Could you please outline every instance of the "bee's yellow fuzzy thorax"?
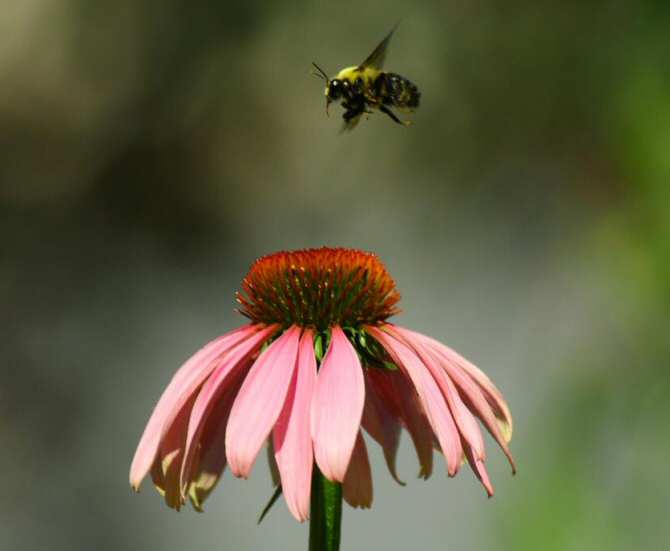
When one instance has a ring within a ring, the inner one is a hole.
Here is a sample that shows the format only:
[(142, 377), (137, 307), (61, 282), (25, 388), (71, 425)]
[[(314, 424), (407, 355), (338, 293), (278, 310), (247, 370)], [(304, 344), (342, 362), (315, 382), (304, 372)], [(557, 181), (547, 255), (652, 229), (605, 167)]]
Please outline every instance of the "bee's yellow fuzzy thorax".
[(376, 78), (381, 72), (381, 70), (370, 67), (360, 68), (356, 66), (352, 66), (343, 69), (334, 77), (341, 80), (347, 80), (352, 83), (359, 77), (362, 79), (366, 88), (372, 85)]

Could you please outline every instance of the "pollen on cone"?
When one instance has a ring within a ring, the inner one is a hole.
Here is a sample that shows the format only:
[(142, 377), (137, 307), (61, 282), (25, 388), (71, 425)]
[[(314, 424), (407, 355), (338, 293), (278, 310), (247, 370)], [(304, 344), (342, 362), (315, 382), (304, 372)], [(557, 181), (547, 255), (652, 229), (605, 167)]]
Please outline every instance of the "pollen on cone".
[(241, 313), (255, 322), (294, 324), (324, 329), (337, 325), (345, 327), (359, 325), (363, 323), (378, 323), (397, 313), (396, 305), (400, 299), (395, 283), (378, 257), (374, 254), (357, 250), (325, 247), (292, 252), (280, 252), (261, 258), (254, 263), (242, 283), (242, 289), (237, 295)]

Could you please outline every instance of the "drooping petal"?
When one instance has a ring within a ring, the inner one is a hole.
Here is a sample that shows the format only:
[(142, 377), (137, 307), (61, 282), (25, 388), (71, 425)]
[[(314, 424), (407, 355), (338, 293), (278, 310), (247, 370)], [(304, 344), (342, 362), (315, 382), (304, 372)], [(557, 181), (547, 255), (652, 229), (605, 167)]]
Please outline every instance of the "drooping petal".
[(218, 365), (202, 387), (193, 406), (189, 420), (185, 454), (180, 477), (181, 481), (182, 495), (186, 494), (194, 457), (197, 450), (197, 444), (206, 421), (207, 417), (218, 401), (220, 396), (235, 383), (237, 375), (247, 370), (251, 364), (251, 361), (265, 341), (277, 330), (277, 326), (271, 326), (262, 330), (240, 343), (220, 360)]
[(471, 447), (467, 442), (463, 442), (463, 446), (466, 457), (471, 468), (484, 487), (489, 497), (494, 496), (494, 490), (490, 480), (483, 460), (477, 459), (475, 456)]
[(191, 463), (184, 471), (182, 484), (188, 485), (188, 496), (194, 508), (198, 511), (202, 511), (202, 505), (218, 482), (226, 466), (225, 439), (225, 431), (230, 412), (235, 398), (243, 380), (243, 373), (239, 373), (218, 399), (208, 416), (195, 449), (195, 455)]
[(229, 466), (235, 476), (247, 478), (263, 443), (268, 437), (282, 409), (295, 368), (301, 329), (294, 325), (267, 348), (256, 361), (250, 370), (238, 394), (231, 412), (226, 434), (226, 449)]
[(401, 422), (409, 433), (415, 448), (420, 467), (419, 478), (427, 479), (431, 476), (433, 468), (433, 441), (434, 435), (417, 394), (411, 383), (402, 372), (383, 369), (369, 369), (367, 373), (368, 379), (377, 392), (381, 396), (384, 403)]
[(169, 507), (179, 510), (184, 501), (179, 490), (179, 475), (184, 454), (184, 449), (186, 438), (188, 421), (191, 409), (196, 398), (192, 395), (171, 424), (167, 432), (161, 440), (151, 471), (155, 486), (164, 497), (166, 503)]
[(154, 486), (161, 496), (165, 497), (165, 486), (166, 486), (164, 473), (163, 471), (161, 458), (157, 456), (154, 461), (150, 469), (150, 476), (154, 485)]
[(502, 433), (506, 442), (511, 440), (513, 429), (513, 421), (510, 410), (502, 394), (486, 374), (465, 358), (452, 349), (432, 338), (422, 335), (430, 344), (433, 348), (437, 349), (443, 358), (453, 366), (462, 370), (473, 380), (482, 392), (486, 400), (489, 404), (500, 424)]
[(439, 379), (439, 384), (445, 394), (447, 402), (459, 429), (464, 438), (472, 449), (477, 460), (486, 460), (485, 446), (482, 434), (476, 419), (462, 401), (453, 383), (446, 374), (437, 371), (436, 379)]
[(311, 408), (311, 433), (314, 446), (315, 459), (323, 475), (330, 480), (340, 482), (344, 480), (359, 429), (364, 405), (365, 393), (363, 374), (358, 356), (341, 328), (335, 325), (332, 329), (331, 344), (323, 360), (317, 376), (317, 381)]
[(493, 412), (480, 387), (457, 366), (451, 363), (443, 354), (442, 347), (435, 346), (436, 341), (418, 333), (412, 332), (415, 338), (423, 341), (435, 354), (441, 365), (456, 386), (463, 400), (467, 406), (482, 422), (501, 448), (509, 461), (513, 473), (516, 473), (516, 465), (508, 446), (507, 441)]
[(429, 421), (439, 443), (446, 460), (449, 475), (454, 476), (460, 468), (463, 452), (457, 428), (443, 396), (428, 369), (414, 353), (410, 348), (389, 334), (376, 327), (369, 326), (365, 329), (383, 346), (400, 369), (410, 378), (420, 398)]
[(343, 484), (343, 498), (349, 505), (355, 508), (370, 508), (373, 500), (373, 491), (371, 469), (365, 443), (361, 432), (359, 431), (346, 475)]
[[(392, 414), (390, 408), (385, 405), (383, 397), (378, 394), (375, 384), (367, 374), (365, 380), (365, 402), (362, 419), (362, 425), (371, 437), (381, 445), (389, 471), (396, 482), (404, 486), (404, 482), (399, 479), (396, 468), (396, 459), (400, 437), (401, 427), (397, 417)], [(374, 368), (367, 368), (366, 374), (372, 370), (380, 371)]]
[(401, 339), (418, 354), (422, 362), (429, 370), (441, 390), (458, 428), (461, 434), (471, 447), (477, 460), (485, 460), (484, 441), (477, 422), (467, 407), (463, 403), (456, 389), (446, 373), (441, 367), (430, 349), (424, 346), (420, 340), (413, 338), (412, 333), (396, 326), (387, 326), (385, 330)]
[[(170, 472), (171, 467), (173, 468), (179, 461), (178, 455), (183, 451), (179, 448), (177, 448), (168, 453), (164, 454), (159, 451), (150, 470), (150, 474), (155, 487), (160, 495), (166, 498), (167, 491), (171, 479)], [(181, 500), (175, 500), (172, 498), (167, 498), (165, 503), (170, 507), (179, 510), (184, 501)]]
[(310, 428), (310, 408), (317, 377), (317, 366), (314, 352), (313, 333), (310, 329), (305, 329), (300, 341), (297, 365), (284, 405), (273, 432), (273, 440), (276, 461), (281, 477), (282, 490), (288, 507), (295, 518), (301, 522), (309, 518), (313, 455)]
[(161, 438), (172, 422), (182, 409), (184, 404), (199, 387), (217, 365), (217, 360), (229, 350), (258, 331), (262, 326), (254, 324), (241, 327), (210, 342), (192, 356), (175, 374), (156, 405), (139, 443), (130, 468), (130, 484), (134, 489), (138, 490), (142, 480), (151, 466), (158, 450)]

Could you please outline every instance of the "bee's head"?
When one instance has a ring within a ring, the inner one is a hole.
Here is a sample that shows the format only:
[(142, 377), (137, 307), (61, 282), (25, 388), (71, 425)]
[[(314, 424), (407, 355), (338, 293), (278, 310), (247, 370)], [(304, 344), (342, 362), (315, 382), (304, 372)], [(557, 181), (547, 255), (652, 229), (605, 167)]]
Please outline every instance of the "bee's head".
[(344, 84), (342, 80), (336, 78), (329, 81), (326, 87), (325, 94), (329, 101), (334, 101), (340, 99), (343, 93), (344, 88)]

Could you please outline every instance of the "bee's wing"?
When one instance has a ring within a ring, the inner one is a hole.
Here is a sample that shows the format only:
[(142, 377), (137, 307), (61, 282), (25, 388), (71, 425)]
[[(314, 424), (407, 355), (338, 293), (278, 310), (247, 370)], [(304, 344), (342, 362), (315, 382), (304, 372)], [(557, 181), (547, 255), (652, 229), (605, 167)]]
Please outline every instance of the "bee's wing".
[(387, 48), (393, 34), (397, 28), (398, 24), (397, 23), (388, 34), (369, 56), (360, 64), (358, 68), (361, 69), (369, 67), (382, 70), (386, 55)]

